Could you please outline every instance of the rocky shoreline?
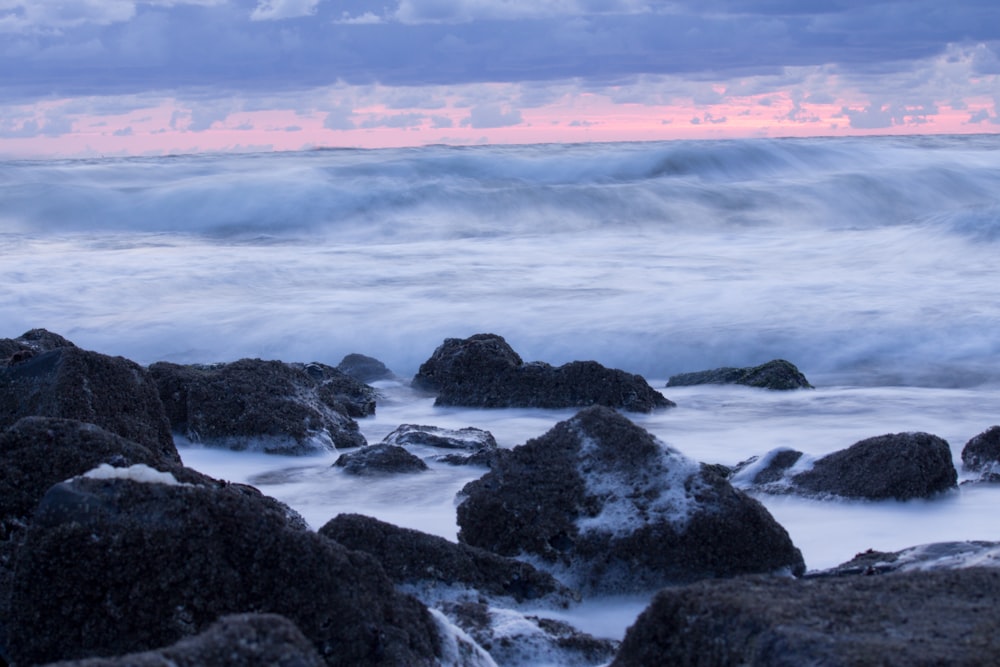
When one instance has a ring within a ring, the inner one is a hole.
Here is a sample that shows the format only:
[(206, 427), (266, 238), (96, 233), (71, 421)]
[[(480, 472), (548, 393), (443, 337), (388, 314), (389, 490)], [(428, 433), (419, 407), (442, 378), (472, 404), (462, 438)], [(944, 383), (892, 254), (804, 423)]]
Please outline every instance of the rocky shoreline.
[[(376, 412), (379, 393), (365, 382), (392, 375), (378, 360), (351, 354), (339, 365), (253, 360), (190, 367), (162, 362), (149, 366), (81, 349), (56, 333), (35, 329), (0, 345), (0, 665), (223, 665), (307, 665), (527, 665), (538, 661), (569, 665), (833, 665), (988, 664), (999, 647), (991, 601), (1000, 593), (999, 546), (992, 542), (928, 545), (895, 553), (867, 553), (830, 571), (809, 572), (787, 532), (749, 492), (874, 499), (934, 498), (958, 485), (948, 443), (929, 433), (893, 433), (870, 438), (817, 459), (785, 447), (731, 468), (690, 460), (629, 420), (626, 413), (668, 409), (675, 405), (640, 377), (587, 361), (557, 366), (525, 361), (495, 333), (443, 341), (412, 382), (446, 406), (575, 408), (578, 413), (518, 447), (503, 450), (488, 431), (402, 424), (380, 443), (366, 443), (355, 421)], [(173, 441), (174, 434), (211, 446), (287, 454), (344, 450), (337, 465), (356, 475), (416, 475), (427, 464), (407, 447), (436, 450), (435, 460), (483, 467), (483, 475), (459, 494), (459, 543), (355, 514), (340, 514), (314, 532), (294, 510), (250, 486), (218, 480), (183, 466)], [(590, 595), (661, 590), (621, 642), (597, 638), (526, 610), (564, 607)], [(809, 389), (809, 381), (785, 360), (747, 369), (721, 369), (671, 378), (671, 384), (732, 382), (768, 388), (767, 371), (774, 370), (774, 390)], [(1000, 427), (991, 427), (967, 443), (962, 464), (984, 483), (995, 482), (1000, 465)]]

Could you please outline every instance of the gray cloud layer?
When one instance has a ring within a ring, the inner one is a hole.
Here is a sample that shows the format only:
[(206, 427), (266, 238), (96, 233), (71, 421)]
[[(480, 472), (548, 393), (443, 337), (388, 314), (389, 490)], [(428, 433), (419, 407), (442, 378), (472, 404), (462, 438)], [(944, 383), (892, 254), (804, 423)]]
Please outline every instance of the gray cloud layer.
[[(578, 79), (598, 86), (643, 74), (672, 74), (704, 80), (779, 73), (786, 66), (834, 65), (862, 77), (907, 71), (909, 61), (941, 54), (949, 44), (986, 44), (985, 54), (977, 65), (985, 74), (1000, 71), (1000, 5), (993, 0), (896, 0), (881, 2), (842, 0), (684, 0), (672, 2), (633, 0), (403, 0), (376, 14), (371, 3), (354, 0), (64, 0), (54, 4), (29, 0), (0, 0), (0, 85), (7, 102), (39, 96), (115, 94), (202, 87), (254, 93), (304, 89), (338, 82), (403, 86)], [(480, 117), (485, 124), (514, 120), (491, 109)]]

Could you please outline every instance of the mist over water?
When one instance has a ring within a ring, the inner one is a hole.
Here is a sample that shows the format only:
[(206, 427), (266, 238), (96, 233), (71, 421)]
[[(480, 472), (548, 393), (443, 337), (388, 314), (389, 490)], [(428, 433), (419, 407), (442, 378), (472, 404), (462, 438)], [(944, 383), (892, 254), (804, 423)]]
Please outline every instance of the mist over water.
[[(82, 347), (139, 361), (212, 362), (252, 357), (337, 364), (346, 353), (359, 352), (380, 358), (402, 378), (382, 385), (377, 416), (358, 421), (371, 444), (402, 423), (485, 428), (506, 448), (540, 435), (574, 411), (440, 409), (405, 384), (443, 339), (487, 332), (502, 334), (526, 361), (590, 360), (642, 374), (679, 407), (630, 418), (691, 459), (730, 465), (781, 446), (819, 456), (882, 433), (923, 430), (948, 439), (957, 465), (964, 442), (1000, 420), (1000, 268), (1000, 136), (695, 142), (323, 151), (260, 155), (209, 155), (78, 161), (0, 162), (0, 337), (15, 337), (31, 328), (46, 327)], [(421, 476), (361, 484), (330, 466), (337, 454), (299, 459), (201, 449), (179, 442), (184, 462), (215, 476), (250, 483), (296, 507), (316, 529), (339, 512), (357, 512), (455, 539), (455, 493), (484, 470), (434, 464)], [(868, 503), (761, 497), (814, 569), (830, 567), (867, 548), (894, 550), (941, 540), (1000, 540), (996, 487), (967, 486), (931, 501)], [(734, 387), (662, 388), (673, 373), (762, 363), (775, 357), (791, 360), (819, 388), (781, 394)], [(646, 601), (641, 599), (589, 601), (565, 615), (579, 627), (619, 638)]]

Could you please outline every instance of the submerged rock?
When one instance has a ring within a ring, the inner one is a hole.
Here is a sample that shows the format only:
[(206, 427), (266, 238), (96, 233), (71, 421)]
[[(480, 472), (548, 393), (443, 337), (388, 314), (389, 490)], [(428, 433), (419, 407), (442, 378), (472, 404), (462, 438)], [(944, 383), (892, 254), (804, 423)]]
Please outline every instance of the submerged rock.
[(313, 645), (290, 620), (277, 614), (235, 614), (222, 617), (200, 634), (180, 640), (173, 645), (141, 653), (134, 653), (117, 657), (95, 658), (51, 663), (48, 667), (227, 667), (235, 665), (242, 667), (323, 667), (325, 664)]
[(736, 665), (751, 667), (795, 667), (815, 665), (907, 667), (911, 665), (993, 665), (1000, 650), (1000, 623), (994, 611), (994, 601), (1000, 593), (1000, 569), (971, 568), (957, 571), (888, 574), (884, 576), (794, 580), (789, 578), (755, 576), (703, 582), (661, 590), (628, 631), (612, 667), (695, 664), (710, 667)]
[(395, 377), (394, 373), (379, 360), (362, 354), (353, 353), (345, 356), (337, 366), (337, 370), (363, 383), (369, 383), (374, 381), (391, 379)]
[(174, 446), (169, 425), (155, 383), (140, 365), (121, 357), (112, 357), (78, 348), (54, 334), (38, 330), (24, 335), (27, 341), (38, 346), (32, 356), (12, 365), (0, 368), (0, 429), (9, 427), (23, 417), (35, 416), (68, 419), (94, 424), (110, 432), (144, 446), (160, 457), (179, 463), (180, 459)]
[(387, 435), (382, 442), (386, 444), (402, 446), (416, 446), (433, 447), (454, 450), (464, 450), (474, 452), (484, 449), (497, 449), (497, 443), (493, 435), (488, 431), (472, 427), (468, 427), (457, 429), (447, 429), (434, 426), (407, 424), (402, 424)]
[(870, 549), (857, 555), (851, 560), (826, 570), (810, 572), (805, 576), (818, 577), (885, 574), (891, 572), (899, 572), (961, 569), (971, 567), (989, 567), (1000, 568), (1000, 543), (984, 541), (962, 541), (935, 543), (920, 545), (894, 552), (883, 552)]
[(17, 555), (8, 629), (10, 657), (20, 665), (154, 650), (207, 630), (221, 615), (264, 612), (283, 615), (297, 625), (328, 665), (433, 665), (441, 648), (436, 622), (419, 601), (397, 592), (377, 562), (368, 555), (352, 551), (307, 529), (302, 522), (290, 520), (286, 507), (248, 487), (185, 484), (169, 477), (128, 472), (124, 479), (111, 476), (81, 477), (51, 487), (40, 503)]
[(414, 387), (437, 393), (436, 405), (501, 408), (506, 407), (535, 407), (552, 409), (601, 405), (639, 412), (649, 412), (657, 408), (670, 407), (673, 403), (651, 388), (642, 377), (619, 370), (608, 369), (593, 361), (576, 361), (557, 367), (541, 362), (525, 363), (503, 338), (494, 334), (476, 334), (466, 339), (448, 338), (420, 368), (412, 383)]
[(346, 473), (362, 476), (422, 472), (429, 469), (425, 462), (421, 459), (400, 446), (380, 444), (363, 447), (356, 451), (341, 455), (333, 465), (344, 469)]
[(950, 447), (946, 441), (934, 435), (918, 432), (906, 432), (879, 436), (862, 440), (848, 448), (828, 455), (815, 461), (810, 469), (796, 474), (790, 480), (793, 487), (809, 493), (875, 500), (891, 499), (900, 500), (929, 497), (957, 486), (957, 472), (954, 467)]
[(1000, 482), (1000, 426), (993, 426), (969, 440), (964, 447), (961, 453), (961, 460), (966, 471), (979, 473), (979, 481), (988, 482)]
[(688, 386), (706, 384), (737, 384), (773, 390), (789, 390), (813, 387), (795, 365), (785, 360), (777, 359), (755, 367), (735, 368), (727, 367), (710, 370), (678, 374), (669, 378), (667, 387)]
[(799, 574), (805, 569), (801, 556), (786, 532), (760, 503), (733, 488), (722, 476), (672, 450), (616, 412), (604, 407), (592, 407), (553, 427), (548, 433), (510, 451), (486, 476), (465, 486), (458, 510), (459, 540), (503, 555), (528, 557), (573, 587), (590, 592), (613, 593), (654, 589), (670, 584), (702, 578), (784, 570)]
[(365, 440), (352, 416), (363, 416), (374, 412), (374, 391), (332, 368), (318, 364), (305, 365), (252, 359), (244, 359), (232, 363), (212, 365), (180, 365), (164, 362), (155, 363), (149, 369), (156, 382), (172, 428), (193, 442), (239, 450), (250, 449), (282, 454), (303, 454), (366, 445)]

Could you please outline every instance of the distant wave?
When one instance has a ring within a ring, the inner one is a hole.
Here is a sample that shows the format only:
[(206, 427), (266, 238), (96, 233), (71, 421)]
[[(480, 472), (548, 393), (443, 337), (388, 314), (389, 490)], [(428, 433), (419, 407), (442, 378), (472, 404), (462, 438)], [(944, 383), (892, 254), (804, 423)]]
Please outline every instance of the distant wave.
[(607, 228), (683, 231), (788, 225), (843, 229), (905, 224), (936, 225), (943, 231), (990, 242), (996, 239), (1000, 153), (1000, 136), (716, 141), (468, 147), (435, 146), (415, 149), (359, 150), (345, 149), (273, 154), (203, 155), (97, 160), (24, 161), (0, 163), (0, 227), (3, 231), (34, 234), (113, 231), (186, 233), (230, 238), (266, 236), (311, 238), (318, 234), (360, 241), (402, 240), (562, 233)]

